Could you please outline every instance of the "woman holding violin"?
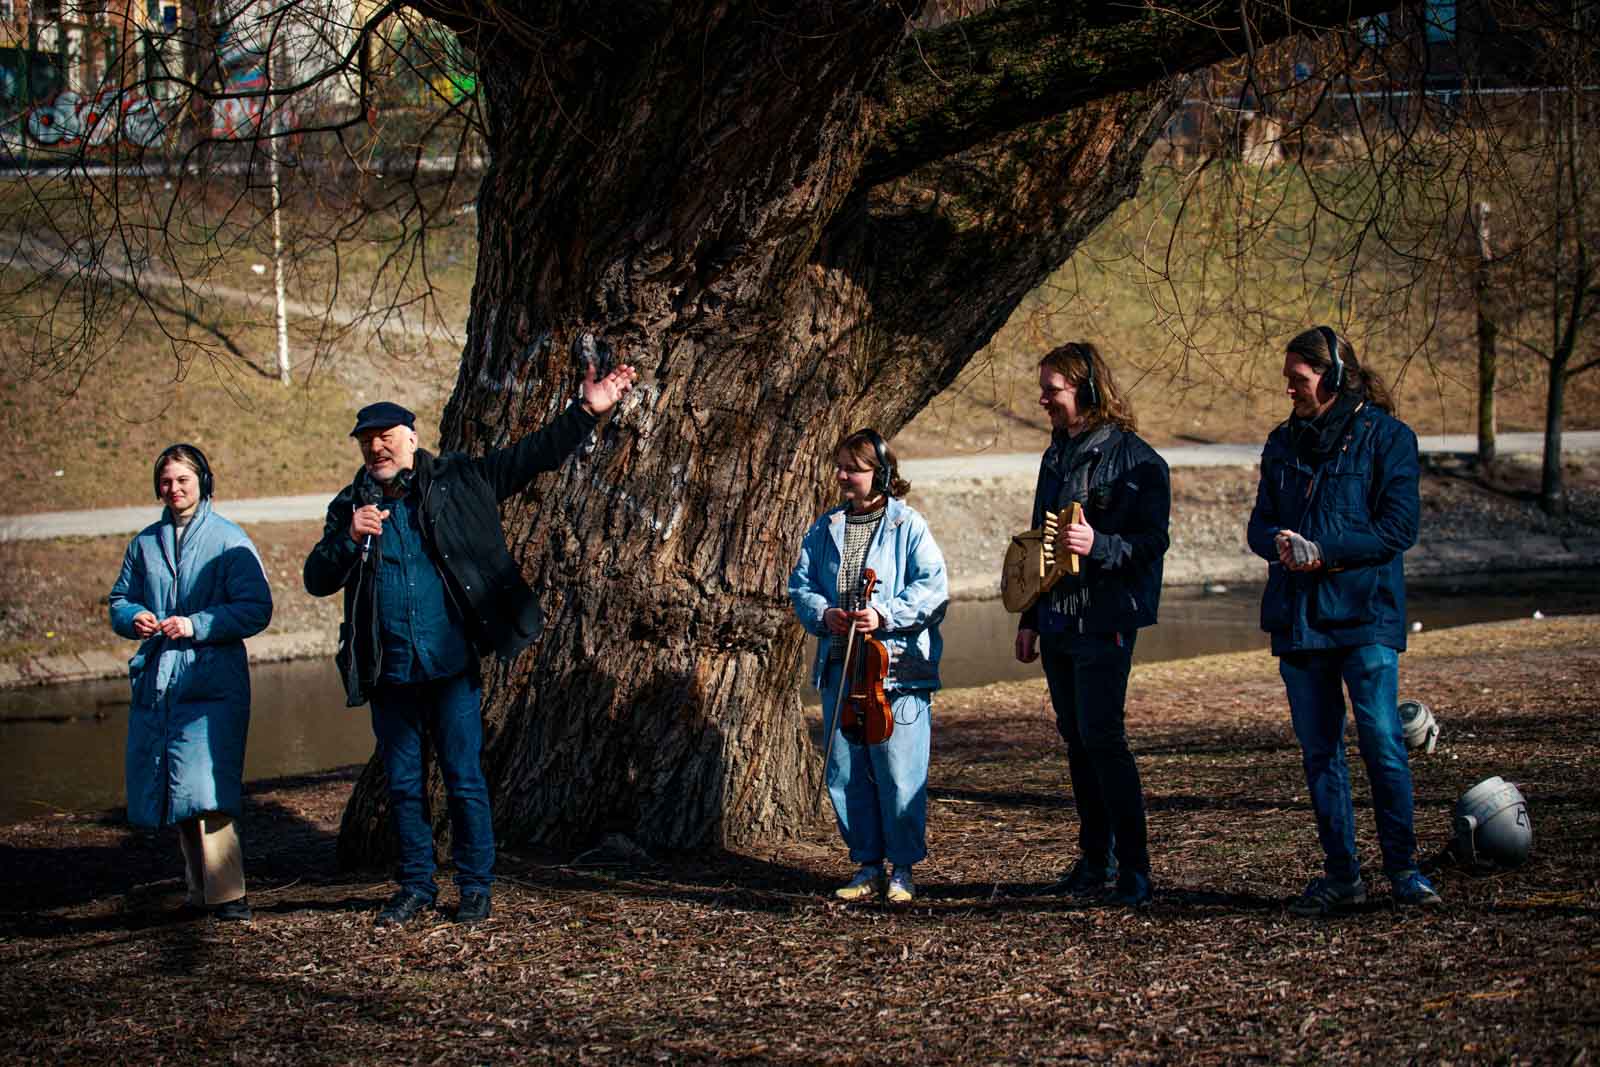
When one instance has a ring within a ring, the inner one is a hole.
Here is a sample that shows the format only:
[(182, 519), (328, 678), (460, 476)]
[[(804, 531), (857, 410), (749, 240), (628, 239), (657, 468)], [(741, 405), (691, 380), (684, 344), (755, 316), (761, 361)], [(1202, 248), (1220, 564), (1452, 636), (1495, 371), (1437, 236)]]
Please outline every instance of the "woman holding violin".
[(944, 559), (922, 516), (900, 499), (911, 487), (899, 475), (895, 456), (875, 429), (862, 429), (845, 437), (835, 448), (835, 478), (844, 503), (820, 516), (807, 533), (787, 587), (799, 621), (819, 639), (812, 680), (822, 696), (827, 756), (824, 774), (842, 838), (859, 870), (835, 895), (850, 902), (882, 894), (893, 904), (914, 900), (913, 866), (926, 856), (926, 789), (930, 744), (930, 698), (939, 685), (938, 664), (943, 645), (938, 629), (949, 601)]

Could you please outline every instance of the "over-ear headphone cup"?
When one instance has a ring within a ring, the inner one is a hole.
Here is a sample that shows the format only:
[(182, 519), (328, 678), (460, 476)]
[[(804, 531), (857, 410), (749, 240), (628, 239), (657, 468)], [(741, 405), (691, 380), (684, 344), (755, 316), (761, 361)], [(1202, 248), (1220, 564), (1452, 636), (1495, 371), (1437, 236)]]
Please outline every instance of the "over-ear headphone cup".
[(875, 459), (873, 487), (876, 493), (889, 494), (892, 482), (892, 469), (888, 459), (887, 446), (880, 434), (868, 427), (861, 433), (870, 440), (874, 448)]
[(1341, 388), (1344, 375), (1344, 362), (1339, 353), (1337, 334), (1330, 327), (1318, 325), (1317, 329), (1322, 335), (1329, 352), (1330, 366), (1332, 377), (1329, 387), (1330, 393), (1337, 393)]

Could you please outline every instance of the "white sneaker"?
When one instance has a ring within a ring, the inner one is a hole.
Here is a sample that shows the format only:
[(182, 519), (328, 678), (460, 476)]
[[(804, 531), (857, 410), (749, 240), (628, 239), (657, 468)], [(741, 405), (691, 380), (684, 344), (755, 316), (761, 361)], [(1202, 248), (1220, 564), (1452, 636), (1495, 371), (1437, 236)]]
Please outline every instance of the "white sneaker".
[(903, 867), (896, 867), (889, 882), (886, 894), (887, 900), (894, 904), (904, 904), (912, 902), (915, 896), (915, 890), (912, 873), (912, 867), (908, 865)]
[(845, 901), (857, 901), (884, 893), (886, 881), (883, 867), (879, 864), (866, 864), (861, 867), (849, 883), (835, 890), (835, 897)]

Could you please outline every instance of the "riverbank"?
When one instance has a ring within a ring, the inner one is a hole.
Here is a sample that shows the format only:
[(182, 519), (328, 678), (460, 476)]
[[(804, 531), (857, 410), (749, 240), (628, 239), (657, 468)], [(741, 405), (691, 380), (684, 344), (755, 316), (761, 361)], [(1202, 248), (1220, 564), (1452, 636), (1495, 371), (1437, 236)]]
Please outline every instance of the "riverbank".
[[(1558, 520), (1542, 513), (1530, 498), (1538, 478), (1537, 456), (1509, 456), (1481, 479), (1453, 456), (1430, 457), (1421, 485), (1422, 521), (1418, 546), (1406, 555), (1408, 574), (1418, 577), (1600, 567), (1600, 455), (1579, 453), (1566, 465), (1572, 513)], [(121, 561), (125, 536), (0, 542), (0, 689), (117, 677), (125, 673), (131, 643), (111, 641), (104, 598)], [(954, 599), (979, 600), (998, 596), (999, 563), (1012, 535), (1028, 525), (1035, 474), (1025, 470), (974, 478), (949, 473), (914, 484), (909, 501), (926, 515), (946, 557)], [(1262, 581), (1265, 566), (1244, 545), (1244, 525), (1254, 499), (1257, 472), (1251, 467), (1174, 467), (1171, 541), (1164, 576), (1169, 587), (1246, 584)], [(248, 644), (253, 662), (271, 662), (332, 655), (341, 609), (340, 598), (313, 599), (302, 592), (300, 573), (305, 555), (321, 533), (321, 522), (261, 522), (247, 526), (260, 552), (275, 593), (274, 619), (268, 630)]]
[[(1392, 910), (1381, 877), (1362, 912), (1330, 923), (1295, 919), (1282, 906), (1319, 867), (1317, 844), (1274, 660), (1263, 651), (1136, 667), (1127, 716), (1148, 799), (1156, 905), (1141, 915), (1078, 905), (1044, 892), (1074, 855), (1075, 827), (1063, 759), (1039, 680), (942, 693), (930, 782), (930, 859), (917, 867), (920, 901), (905, 910), (834, 905), (828, 893), (849, 871), (830, 823), (820, 818), (799, 840), (675, 858), (605, 849), (571, 857), (504, 848), (491, 921), (461, 929), (433, 916), (402, 930), (374, 931), (371, 916), (391, 887), (380, 875), (338, 871), (333, 841), (356, 768), (250, 784), (242, 827), (255, 924), (244, 928), (179, 917), (183, 887), (173, 838), (129, 830), (116, 814), (41, 817), (0, 831), (0, 1031), (3, 1062), (200, 1062), (228, 1056), (260, 1062), (481, 1062), (523, 1058), (578, 1063), (1048, 1062), (1581, 1062), (1596, 1053), (1600, 1025), (1600, 616), (1477, 626), (1418, 635), (1404, 665), (1404, 694), (1425, 699), (1445, 729), (1437, 751), (1414, 758), (1419, 844), (1432, 857), (1449, 838), (1453, 800), (1490, 774), (1516, 781), (1529, 802), (1536, 848), (1524, 868), (1486, 875), (1439, 868), (1444, 907), (1423, 913)], [(1378, 869), (1364, 775), (1355, 771), (1358, 834), (1369, 870)]]

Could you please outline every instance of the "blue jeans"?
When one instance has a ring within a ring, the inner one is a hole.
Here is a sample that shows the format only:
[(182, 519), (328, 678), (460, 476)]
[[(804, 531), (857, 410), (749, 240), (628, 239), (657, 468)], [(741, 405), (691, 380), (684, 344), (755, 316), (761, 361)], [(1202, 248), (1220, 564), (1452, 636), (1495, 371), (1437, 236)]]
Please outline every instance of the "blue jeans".
[(412, 684), (376, 686), (371, 697), (372, 725), (389, 784), (392, 822), (399, 841), (398, 881), (402, 887), (433, 899), (437, 896), (432, 828), (423, 811), (424, 789), (421, 742), (424, 729), (429, 733), (446, 786), (453, 838), (452, 856), (456, 867), (456, 883), (461, 892), (488, 892), (493, 880), (495, 842), (487, 787), (480, 763), (482, 736), (480, 685), (472, 671), (449, 678)]
[(1360, 752), (1368, 772), (1384, 869), (1391, 876), (1416, 868), (1412, 778), (1397, 708), (1398, 651), (1375, 644), (1336, 650), (1289, 653), (1280, 656), (1280, 673), (1285, 683), (1294, 729), (1302, 750), (1305, 773), (1328, 878), (1352, 882), (1362, 873), (1356, 850), (1352, 794), (1344, 744), (1345, 704), (1341, 683), (1349, 690)]
[(1131, 629), (1120, 634), (1040, 634), (1041, 658), (1060, 734), (1066, 744), (1073, 797), (1080, 821), (1079, 843), (1082, 856), (1094, 863), (1107, 863), (1114, 851), (1120, 869), (1150, 875), (1146, 815), (1141, 781), (1125, 730), (1126, 688), (1137, 631)]
[[(895, 724), (889, 739), (876, 746), (849, 743), (841, 733), (834, 735), (829, 763), (825, 771), (839, 831), (853, 861), (859, 864), (879, 863), (886, 859), (897, 866), (912, 865), (926, 857), (927, 786), (931, 733), (931, 696), (927, 691), (889, 692)], [(829, 663), (821, 690), (825, 731), (833, 731), (841, 664)]]

